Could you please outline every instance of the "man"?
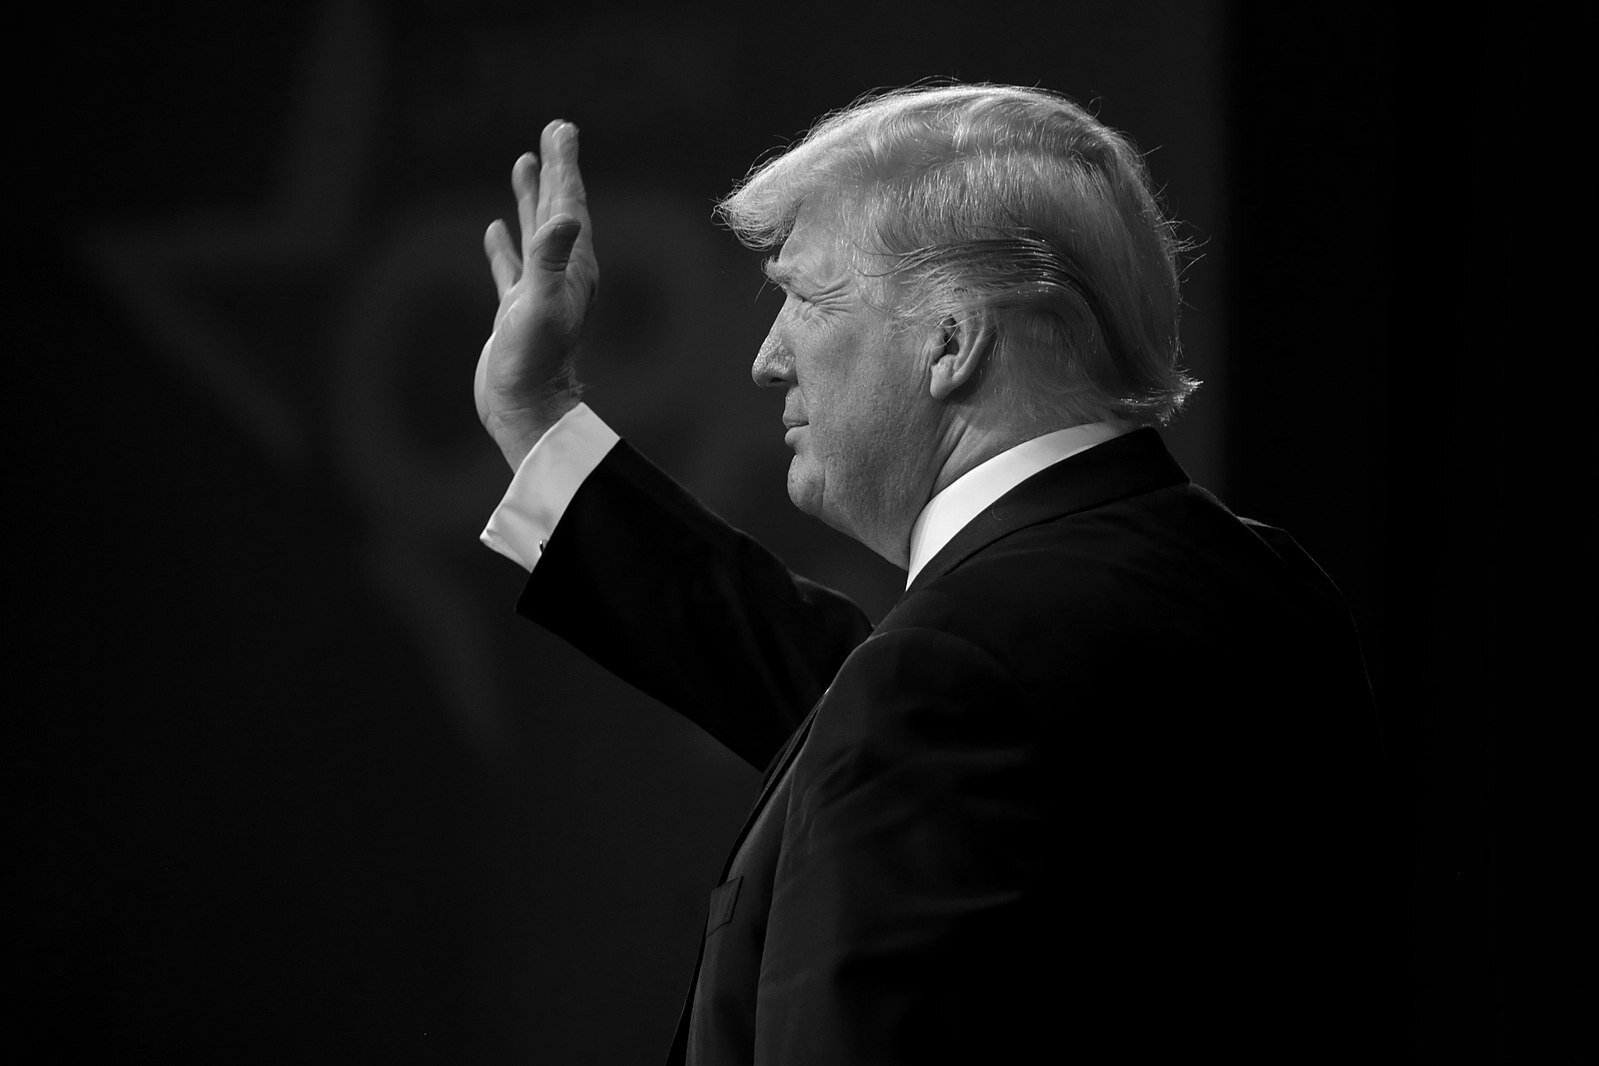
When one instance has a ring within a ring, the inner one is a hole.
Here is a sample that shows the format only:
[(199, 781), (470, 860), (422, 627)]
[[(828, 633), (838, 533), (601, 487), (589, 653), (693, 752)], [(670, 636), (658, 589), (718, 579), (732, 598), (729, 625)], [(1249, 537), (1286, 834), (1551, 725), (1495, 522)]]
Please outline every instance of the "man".
[(1355, 633), (1336, 589), (1285, 533), (1239, 519), (1182, 474), (1156, 432), (1196, 385), (1178, 369), (1176, 246), (1134, 149), (1071, 102), (1042, 90), (952, 85), (885, 94), (824, 121), (794, 149), (754, 171), (722, 205), (723, 217), (748, 244), (781, 249), (766, 271), (787, 298), (752, 368), (757, 384), (784, 390), (791, 500), (907, 570), (907, 593), (874, 630), (847, 601), (798, 577), (686, 496), (580, 404), (574, 350), (598, 280), (572, 125), (556, 121), (514, 169), (522, 252), (500, 222), (485, 237), (501, 306), (476, 372), (478, 414), (516, 474), (483, 539), (532, 571), (518, 610), (697, 722), (768, 776), (711, 898), (706, 934), (672, 1057), (692, 1064), (1002, 1062), (1216, 1052), (1232, 1061), (1375, 1060), (1381, 923), (1375, 721)]

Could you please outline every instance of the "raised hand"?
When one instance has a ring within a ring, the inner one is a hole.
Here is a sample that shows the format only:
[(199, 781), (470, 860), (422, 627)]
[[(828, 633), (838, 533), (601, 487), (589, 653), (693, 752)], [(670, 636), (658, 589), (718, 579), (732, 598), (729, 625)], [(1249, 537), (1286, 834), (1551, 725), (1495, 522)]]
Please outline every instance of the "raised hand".
[(512, 174), (520, 227), (520, 254), (503, 219), (494, 221), (485, 233), (484, 246), (499, 297), (493, 331), (481, 351), (473, 386), (479, 418), (514, 469), (542, 434), (577, 403), (580, 391), (575, 366), (578, 341), (599, 282), (585, 192), (578, 166), (577, 127), (556, 119), (543, 129), (539, 154), (526, 153), (517, 160)]

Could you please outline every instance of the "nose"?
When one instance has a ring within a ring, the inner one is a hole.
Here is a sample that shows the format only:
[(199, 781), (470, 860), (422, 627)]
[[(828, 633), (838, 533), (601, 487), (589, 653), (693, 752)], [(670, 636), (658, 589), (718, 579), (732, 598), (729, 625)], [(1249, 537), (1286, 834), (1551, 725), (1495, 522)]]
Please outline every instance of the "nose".
[(794, 383), (794, 362), (791, 350), (778, 337), (775, 328), (765, 339), (752, 365), (751, 376), (756, 385), (762, 387), (783, 387)]

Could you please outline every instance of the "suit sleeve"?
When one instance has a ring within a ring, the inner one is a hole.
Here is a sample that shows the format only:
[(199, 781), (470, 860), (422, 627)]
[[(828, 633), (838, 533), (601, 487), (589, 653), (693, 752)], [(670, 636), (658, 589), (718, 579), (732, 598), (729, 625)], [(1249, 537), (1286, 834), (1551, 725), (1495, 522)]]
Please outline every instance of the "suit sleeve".
[(879, 633), (857, 649), (836, 680), (799, 758), (774, 887), (758, 992), (755, 1061), (766, 1066), (837, 1062), (885, 1064), (940, 1062), (1026, 1061), (1035, 1054), (1041, 1024), (1057, 1012), (1038, 1000), (1044, 981), (1016, 961), (1045, 936), (1043, 900), (1051, 895), (1044, 856), (1053, 815), (1036, 712), (1001, 666), (974, 645), (948, 633), (917, 629)]
[(849, 599), (791, 573), (775, 556), (704, 508), (693, 497), (623, 441), (616, 444), (572, 498), (518, 601), (518, 612), (550, 630), (614, 674), (692, 720), (753, 766), (763, 769), (830, 682), (847, 655), (870, 631), (870, 622)]

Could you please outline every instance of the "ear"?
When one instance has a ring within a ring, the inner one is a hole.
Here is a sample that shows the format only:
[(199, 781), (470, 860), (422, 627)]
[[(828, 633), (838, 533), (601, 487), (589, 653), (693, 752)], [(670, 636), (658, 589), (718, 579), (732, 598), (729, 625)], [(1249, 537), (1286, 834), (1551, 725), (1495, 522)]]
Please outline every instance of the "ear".
[(987, 309), (980, 308), (944, 319), (929, 341), (932, 359), (929, 371), (929, 389), (934, 399), (947, 400), (976, 379), (984, 361), (990, 358), (997, 338), (993, 317)]

